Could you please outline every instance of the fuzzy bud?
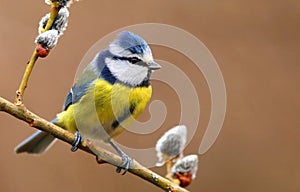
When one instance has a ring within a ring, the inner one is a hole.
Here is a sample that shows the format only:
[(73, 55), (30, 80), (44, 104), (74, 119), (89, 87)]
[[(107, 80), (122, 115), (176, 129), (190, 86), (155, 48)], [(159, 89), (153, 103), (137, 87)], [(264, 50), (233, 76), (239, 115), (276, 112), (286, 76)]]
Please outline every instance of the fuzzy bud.
[[(182, 176), (186, 178), (188, 178), (190, 175), (192, 179), (194, 179), (196, 178), (196, 174), (198, 167), (198, 156), (196, 155), (189, 155), (180, 159), (173, 165), (171, 170), (173, 177), (177, 177), (178, 179), (181, 175)], [(182, 178), (181, 180), (183, 180)]]
[(47, 31), (43, 33), (39, 34), (35, 41), (37, 44), (41, 45), (48, 50), (52, 49), (57, 43), (58, 39), (58, 31), (56, 30), (50, 30), (48, 31)]
[(79, 1), (77, 0), (45, 0), (45, 3), (49, 5), (51, 5), (52, 1), (53, 3), (56, 2), (61, 6), (63, 7), (68, 6), (68, 7), (75, 1)]
[[(62, 35), (64, 30), (66, 29), (69, 15), (69, 12), (67, 8), (65, 7), (64, 7), (60, 9), (57, 16), (56, 17), (50, 29), (54, 29), (58, 31), (60, 36), (61, 35)], [(50, 17), (50, 14), (48, 13), (40, 20), (39, 24), (39, 28), (38, 30), (40, 34), (43, 33), (44, 28), (45, 28), (48, 21)]]
[(156, 164), (156, 166), (160, 166), (164, 165), (165, 162), (175, 157), (182, 155), (186, 141), (186, 137), (187, 131), (186, 126), (182, 125), (179, 125), (169, 130), (157, 141), (156, 146), (157, 156), (159, 160)]

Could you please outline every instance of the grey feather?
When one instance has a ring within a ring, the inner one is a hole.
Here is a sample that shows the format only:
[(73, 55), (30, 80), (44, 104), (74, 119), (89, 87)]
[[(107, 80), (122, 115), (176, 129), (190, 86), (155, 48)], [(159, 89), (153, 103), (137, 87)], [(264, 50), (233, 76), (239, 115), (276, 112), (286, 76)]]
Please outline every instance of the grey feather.
[(32, 154), (40, 154), (47, 150), (55, 140), (55, 137), (46, 132), (41, 131), (39, 130), (25, 140), (16, 147), (15, 150), (16, 153), (21, 153), (26, 152)]

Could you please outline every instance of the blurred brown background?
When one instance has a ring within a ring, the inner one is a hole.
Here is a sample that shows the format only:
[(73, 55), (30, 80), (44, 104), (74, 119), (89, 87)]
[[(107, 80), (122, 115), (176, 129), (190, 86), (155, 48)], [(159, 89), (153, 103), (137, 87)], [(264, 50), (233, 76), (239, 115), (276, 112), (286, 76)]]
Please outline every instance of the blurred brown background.
[[(215, 144), (206, 154), (199, 156), (199, 167), (196, 180), (187, 188), (193, 191), (254, 191), (258, 192), (273, 191), (300, 191), (300, 117), (300, 92), (299, 88), (300, 72), (300, 4), (298, 0), (275, 1), (215, 1), (183, 1), (159, 0), (143, 1), (83, 0), (70, 8), (71, 13), (68, 28), (58, 45), (50, 54), (48, 58), (39, 60), (30, 79), (29, 85), (25, 95), (26, 106), (34, 112), (50, 120), (61, 110), (61, 106), (73, 80), (79, 62), (92, 44), (108, 33), (122, 27), (138, 23), (153, 22), (169, 24), (182, 28), (193, 34), (205, 44), (215, 57), (223, 74), (227, 89), (228, 105), (224, 126)], [(0, 151), (0, 191), (6, 192), (21, 191), (37, 192), (64, 191), (162, 191), (154, 186), (130, 174), (124, 176), (116, 175), (114, 167), (107, 165), (98, 166), (93, 157), (82, 152), (71, 153), (67, 144), (59, 142), (43, 156), (15, 155), (13, 149), (18, 143), (36, 130), (6, 114), (0, 113), (1, 144)], [(42, 0), (20, 1), (0, 0), (0, 56), (1, 60), (0, 81), (0, 95), (12, 101), (26, 65), (34, 47), (33, 42), (37, 34), (37, 22), (50, 9)], [(209, 90), (203, 76), (192, 67), (188, 60), (178, 53), (158, 47), (153, 47), (154, 56), (171, 62), (180, 67), (193, 81), (199, 95), (201, 107), (200, 123), (196, 134), (186, 150), (186, 154), (197, 152), (210, 115), (210, 99)], [(154, 99), (160, 99), (165, 103), (169, 111), (165, 122), (160, 130), (142, 138), (126, 133), (120, 137), (120, 141), (129, 146), (151, 147), (165, 130), (176, 124), (180, 114), (178, 100), (171, 88), (158, 82), (154, 82)], [(140, 119), (145, 121), (150, 115), (146, 111)], [(154, 168), (157, 173), (164, 174), (164, 168)]]

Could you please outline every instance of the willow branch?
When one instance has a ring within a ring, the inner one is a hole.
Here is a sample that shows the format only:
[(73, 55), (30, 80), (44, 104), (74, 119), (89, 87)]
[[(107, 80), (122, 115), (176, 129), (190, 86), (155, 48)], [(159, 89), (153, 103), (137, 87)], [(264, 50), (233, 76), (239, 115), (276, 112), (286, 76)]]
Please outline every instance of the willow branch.
[[(31, 126), (43, 131), (49, 132), (51, 134), (55, 137), (67, 143), (72, 144), (75, 138), (74, 134), (55, 125), (42, 118), (28, 110), (23, 105), (19, 106), (15, 105), (1, 97), (0, 98), (0, 110), (9, 114), (21, 120), (27, 122)], [(131, 168), (127, 171), (157, 186), (166, 191), (175, 192), (188, 192), (187, 190), (182, 188), (163, 177), (157, 174), (138, 163), (137, 161), (133, 160)], [(95, 156), (112, 165), (116, 166), (122, 164), (122, 158), (96, 145), (92, 142), (84, 138), (79, 148), (80, 149)]]
[(42, 31), (43, 32), (47, 31), (48, 30), (52, 27), (52, 23), (53, 24), (58, 13), (61, 7), (57, 2), (52, 2), (50, 12), (50, 17), (46, 25)]
[(38, 58), (36, 51), (34, 51), (28, 64), (27, 63), (26, 69), (25, 71), (21, 82), (19, 88), (16, 93), (17, 93), (16, 99), (15, 100), (15, 104), (18, 105), (22, 105), (23, 103), (23, 96), (26, 86), (27, 88), (27, 83), (29, 79), (29, 77), (36, 62)]
[[(16, 94), (17, 94), (14, 102), (15, 104), (20, 106), (23, 105), (23, 96), (31, 73), (35, 64), (39, 57), (37, 50), (38, 47), (36, 47), (32, 54), (31, 58), (26, 67), (26, 69), (23, 75), (23, 77), (19, 86), (19, 88), (16, 92)], [(61, 7), (58, 3), (52, 3), (50, 11), (50, 17), (43, 31), (44, 32), (50, 29)]]

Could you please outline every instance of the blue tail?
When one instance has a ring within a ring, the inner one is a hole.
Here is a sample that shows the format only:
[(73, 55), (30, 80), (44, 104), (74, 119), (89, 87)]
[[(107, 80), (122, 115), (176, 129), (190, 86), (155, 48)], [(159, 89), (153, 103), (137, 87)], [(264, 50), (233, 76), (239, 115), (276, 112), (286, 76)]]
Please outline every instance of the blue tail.
[[(32, 135), (26, 139), (15, 148), (15, 152), (17, 153), (21, 153), (26, 152), (32, 154), (40, 154), (46, 151), (51, 147), (55, 140), (55, 137), (50, 134), (46, 132), (42, 131), (39, 130)], [(56, 117), (55, 119), (50, 122), (54, 124), (57, 120)]]

